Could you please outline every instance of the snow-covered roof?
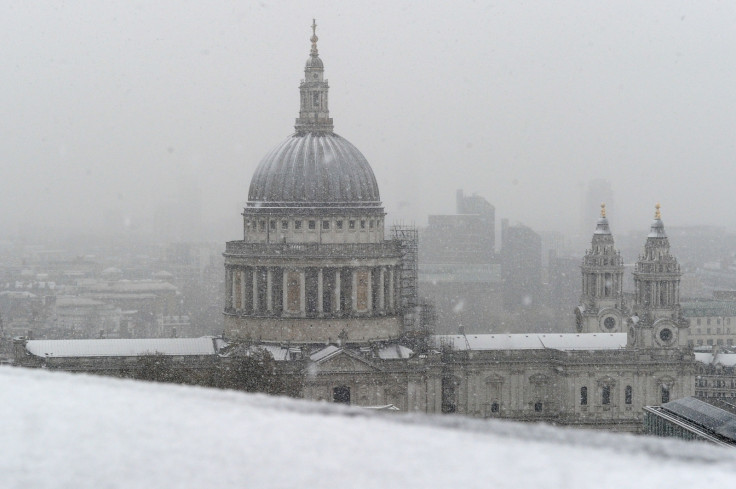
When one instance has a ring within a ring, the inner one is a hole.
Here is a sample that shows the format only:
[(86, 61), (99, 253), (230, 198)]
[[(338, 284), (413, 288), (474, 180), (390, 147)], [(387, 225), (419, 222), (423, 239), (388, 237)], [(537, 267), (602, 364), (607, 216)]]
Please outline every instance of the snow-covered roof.
[(70, 340), (29, 340), (26, 344), (27, 351), (35, 356), (60, 358), (67, 357), (132, 357), (158, 353), (165, 355), (212, 355), (216, 354), (215, 346), (212, 337), (202, 337), (200, 338), (127, 339), (92, 339)]
[(381, 359), (385, 360), (398, 359), (404, 359), (408, 358), (413, 354), (413, 350), (401, 345), (397, 344), (393, 344), (379, 347), (377, 351), (377, 356)]
[(435, 347), (449, 346), (456, 350), (516, 350), (539, 349), (572, 350), (608, 350), (625, 348), (627, 341), (627, 333), (588, 333), (586, 334), (478, 334), (456, 335), (435, 335), (431, 337)]
[(317, 351), (310, 356), (310, 360), (316, 362), (326, 358), (331, 355), (339, 351), (341, 348), (337, 346), (333, 345), (329, 345), (322, 349)]
[[(366, 409), (198, 387), (133, 381), (31, 369), (0, 367), (0, 392), (10, 393), (13, 401), (0, 403), (0, 419), (4, 421), (3, 442), (8, 447), (1, 461), (3, 487), (63, 487), (216, 487), (223, 489), (248, 487), (269, 488), (297, 486), (331, 488), (425, 488), (442, 487), (512, 489), (523, 487), (563, 487), (567, 489), (639, 487), (666, 487), (670, 489), (690, 489), (703, 486), (728, 487), (736, 476), (736, 453), (733, 449), (669, 438), (622, 435), (589, 430), (573, 430), (540, 424), (521, 424), (508, 421), (470, 419), (463, 416), (388, 416)], [(33, 469), (21, 470), (33, 460)], [(594, 459), (605, 464), (585, 463)]]
[(56, 297), (56, 307), (70, 307), (89, 306), (102, 305), (106, 303), (99, 301), (92, 299), (88, 297), (72, 296), (68, 295), (60, 295)]
[(732, 353), (717, 353), (715, 359), (712, 352), (696, 352), (694, 353), (696, 361), (706, 364), (712, 364), (714, 365), (719, 364), (725, 367), (732, 367), (736, 366), (736, 354)]

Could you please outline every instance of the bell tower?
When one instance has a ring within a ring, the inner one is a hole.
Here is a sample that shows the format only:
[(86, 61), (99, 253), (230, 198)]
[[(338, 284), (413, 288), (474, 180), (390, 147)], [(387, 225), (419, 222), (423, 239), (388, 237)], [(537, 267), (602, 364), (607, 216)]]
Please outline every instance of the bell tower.
[(601, 204), (601, 213), (592, 238), (591, 247), (586, 253), (581, 266), (582, 278), (582, 293), (579, 306), (575, 309), (576, 325), (576, 331), (580, 333), (596, 333), (605, 332), (610, 333), (625, 332), (624, 319), (623, 274), (624, 270), (623, 261), (619, 253), (614, 246), (614, 241), (606, 214), (605, 204)]
[(675, 257), (671, 255), (669, 243), (661, 217), (660, 206), (658, 203), (644, 249), (635, 266), (634, 272), (635, 292), (633, 314), (629, 321), (629, 344), (638, 347), (681, 347), (687, 345), (689, 322), (683, 318), (679, 301), (679, 290), (681, 273), (679, 265)]

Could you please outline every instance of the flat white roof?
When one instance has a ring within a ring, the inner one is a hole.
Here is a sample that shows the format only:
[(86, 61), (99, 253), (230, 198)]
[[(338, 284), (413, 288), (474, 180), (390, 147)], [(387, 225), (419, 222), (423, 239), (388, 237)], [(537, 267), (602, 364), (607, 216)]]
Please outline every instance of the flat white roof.
[(696, 361), (707, 364), (712, 364), (714, 365), (719, 364), (725, 367), (731, 367), (736, 366), (736, 354), (730, 353), (717, 353), (715, 359), (712, 352), (695, 352), (695, 357)]
[(199, 338), (107, 339), (57, 340), (29, 340), (26, 344), (27, 351), (36, 356), (60, 358), (67, 357), (133, 357), (159, 353), (166, 355), (214, 355), (216, 352), (212, 336)]
[(539, 349), (572, 350), (612, 350), (625, 348), (627, 343), (627, 333), (552, 334), (545, 334), (478, 334), (456, 335), (432, 335), (432, 341), (435, 347), (449, 346), (456, 350), (516, 350)]

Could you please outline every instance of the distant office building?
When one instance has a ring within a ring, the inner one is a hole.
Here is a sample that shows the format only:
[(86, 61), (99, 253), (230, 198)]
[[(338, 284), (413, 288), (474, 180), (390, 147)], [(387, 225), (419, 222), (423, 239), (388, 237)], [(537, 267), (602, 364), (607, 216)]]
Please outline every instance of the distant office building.
[(541, 285), (542, 269), (541, 258), (542, 252), (540, 235), (527, 226), (521, 225), (510, 226), (505, 218), (502, 222), (502, 236), (501, 263), (504, 288), (504, 306), (509, 310), (516, 310), (537, 304)]
[(461, 264), (490, 263), (494, 261), (495, 235), (495, 207), (478, 195), (465, 196), (462, 190), (457, 190), (456, 215), (429, 215), (427, 228), (422, 231), (421, 236), (422, 247), (420, 253), (420, 263), (442, 264), (455, 263)]
[(423, 229), (420, 236), (420, 258), (419, 269), (420, 293), (435, 305), (438, 332), (457, 332), (461, 327), (469, 331), (481, 330), (486, 332), (492, 318), (497, 316), (502, 309), (500, 295), (502, 284), (499, 265), (495, 253), (495, 208), (481, 196), (467, 196), (459, 189), (456, 195), (456, 215), (429, 215), (427, 228)]

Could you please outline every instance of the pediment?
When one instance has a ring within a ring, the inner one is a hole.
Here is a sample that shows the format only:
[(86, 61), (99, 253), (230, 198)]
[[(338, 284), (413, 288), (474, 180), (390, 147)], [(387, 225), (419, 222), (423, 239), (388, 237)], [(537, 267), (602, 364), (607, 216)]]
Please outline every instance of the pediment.
[(335, 353), (335, 354), (316, 362), (317, 371), (321, 373), (369, 373), (382, 371), (378, 367), (363, 359), (349, 354), (343, 350)]

